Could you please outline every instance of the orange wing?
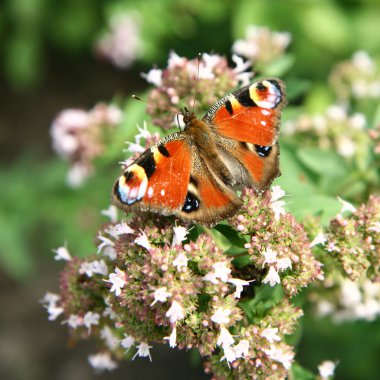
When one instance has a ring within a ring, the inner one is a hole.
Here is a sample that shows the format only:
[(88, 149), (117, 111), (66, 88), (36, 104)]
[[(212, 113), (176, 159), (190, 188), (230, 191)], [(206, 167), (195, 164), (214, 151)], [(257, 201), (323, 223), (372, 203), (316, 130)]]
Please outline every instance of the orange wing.
[(203, 120), (213, 127), (217, 133), (225, 137), (231, 138), (238, 141), (250, 143), (261, 146), (271, 146), (277, 141), (279, 125), (280, 112), (286, 101), (285, 96), (285, 86), (279, 79), (267, 79), (266, 80), (258, 81), (244, 87), (225, 97), (215, 104), (206, 115)]
[(186, 141), (178, 132), (162, 140), (155, 146), (144, 152), (133, 164), (128, 167), (124, 173), (116, 182), (114, 186), (113, 197), (113, 203), (128, 212), (136, 208), (143, 211), (152, 211), (167, 215), (175, 214), (181, 209), (185, 201), (189, 182), (192, 159), (190, 149)]

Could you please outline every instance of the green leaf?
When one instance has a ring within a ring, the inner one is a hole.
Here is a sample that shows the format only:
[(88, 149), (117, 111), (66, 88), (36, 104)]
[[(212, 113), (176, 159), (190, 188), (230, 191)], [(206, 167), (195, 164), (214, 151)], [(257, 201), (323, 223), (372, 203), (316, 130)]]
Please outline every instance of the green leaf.
[(294, 362), (291, 367), (288, 376), (289, 380), (316, 380), (317, 376), (315, 375), (310, 371), (300, 366), (298, 363)]

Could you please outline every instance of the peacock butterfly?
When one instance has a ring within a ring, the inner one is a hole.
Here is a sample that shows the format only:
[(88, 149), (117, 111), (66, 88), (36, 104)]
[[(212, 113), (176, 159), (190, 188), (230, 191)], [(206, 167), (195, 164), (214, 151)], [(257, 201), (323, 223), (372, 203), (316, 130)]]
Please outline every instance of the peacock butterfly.
[(154, 146), (147, 150), (131, 164), (117, 180), (113, 188), (112, 200), (115, 205), (126, 212), (134, 210), (149, 211), (165, 215), (174, 215), (185, 221), (211, 226), (235, 213), (241, 205), (241, 201), (235, 192), (235, 188), (252, 187), (260, 191), (267, 189), (275, 177), (280, 176), (279, 163), (279, 150), (278, 141), (281, 110), (286, 102), (284, 83), (278, 79), (270, 78), (253, 82), (224, 97), (211, 107), (200, 121), (192, 111), (185, 108), (182, 112), (185, 127), (183, 131), (173, 133), (162, 139)]

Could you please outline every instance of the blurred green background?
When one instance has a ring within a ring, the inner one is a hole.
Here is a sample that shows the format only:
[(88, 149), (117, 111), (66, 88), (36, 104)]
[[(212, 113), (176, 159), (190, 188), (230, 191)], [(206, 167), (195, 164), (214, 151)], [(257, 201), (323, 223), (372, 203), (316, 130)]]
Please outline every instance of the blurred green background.
[[(93, 253), (96, 230), (108, 220), (99, 212), (109, 206), (111, 186), (119, 171), (118, 162), (125, 158), (122, 152), (125, 140), (133, 140), (137, 122), (141, 125), (145, 117), (144, 104), (129, 101), (130, 94), (144, 92), (148, 85), (140, 74), (155, 66), (164, 69), (170, 50), (192, 59), (200, 52), (212, 52), (231, 57), (231, 45), (239, 38), (244, 38), (247, 25), (264, 26), (276, 31), (288, 31), (293, 37), (284, 60), (273, 66), (260, 68), (259, 75), (277, 74), (284, 78), (288, 86), (290, 103), (283, 118), (289, 120), (303, 114), (323, 113), (335, 100), (336, 92), (329, 81), (330, 74), (338, 62), (350, 60), (355, 51), (364, 50), (373, 58), (377, 68), (380, 57), (380, 39), (379, 35), (380, 5), (378, 1), (320, 1), (192, 0), (111, 1), (99, 0), (3, 0), (0, 5), (0, 274), (2, 311), (0, 315), (0, 378), (15, 379), (44, 379), (95, 378), (86, 361), (86, 353), (94, 351), (89, 343), (70, 351), (65, 345), (67, 341), (65, 328), (48, 322), (46, 314), (37, 302), (46, 291), (58, 291), (58, 275), (61, 265), (54, 262), (52, 250), (66, 242), (71, 253), (80, 256)], [(290, 210), (300, 217), (321, 212), (324, 223), (340, 209), (335, 200), (336, 194), (357, 203), (365, 201), (369, 193), (379, 190), (379, 178), (357, 162), (344, 161), (333, 152), (317, 153), (317, 162), (324, 157), (326, 165), (315, 168), (313, 152), (301, 151), (303, 140), (286, 136), (282, 142), (283, 154), (281, 159), (282, 177), (279, 182), (293, 197)], [(96, 174), (78, 189), (69, 188), (64, 181), (69, 165), (55, 156), (51, 148), (49, 129), (53, 120), (61, 110), (68, 108), (90, 109), (100, 101), (117, 104), (124, 112), (124, 120), (102, 158), (96, 159)], [(298, 361), (314, 372), (322, 359), (338, 360), (336, 379), (377, 379), (380, 368), (380, 322), (352, 322), (337, 326), (329, 321), (305, 317), (302, 337), (298, 350)], [(96, 378), (148, 378), (154, 373), (157, 379), (207, 378), (197, 364), (192, 365), (190, 355), (157, 349), (158, 353), (153, 364), (142, 361), (124, 364), (117, 372)], [(117, 67), (98, 50), (99, 42), (109, 31), (116, 16), (128, 13), (137, 24), (137, 47), (125, 67)], [(351, 101), (350, 110), (366, 114), (368, 128), (380, 124), (379, 97), (365, 101)], [(355, 186), (336, 186), (349, 176), (356, 178)], [(302, 175), (310, 176), (312, 186), (303, 184), (297, 179)], [(372, 160), (365, 155), (364, 161)]]

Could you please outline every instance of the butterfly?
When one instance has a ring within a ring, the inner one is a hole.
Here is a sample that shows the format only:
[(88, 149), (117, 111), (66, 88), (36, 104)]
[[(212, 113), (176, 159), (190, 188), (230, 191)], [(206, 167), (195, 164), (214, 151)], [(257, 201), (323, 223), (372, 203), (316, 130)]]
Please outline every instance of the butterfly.
[(132, 163), (116, 181), (113, 188), (112, 201), (117, 207), (128, 213), (133, 210), (148, 211), (165, 215), (174, 215), (185, 221), (211, 226), (235, 214), (243, 203), (234, 190), (244, 187), (250, 187), (260, 191), (266, 190), (275, 177), (279, 176), (279, 149), (278, 142), (281, 111), (286, 102), (285, 85), (280, 79), (268, 78), (251, 83), (222, 98), (210, 108), (202, 119), (198, 119), (193, 112), (185, 108), (182, 113), (185, 126), (183, 130), (169, 135), (147, 150)]

